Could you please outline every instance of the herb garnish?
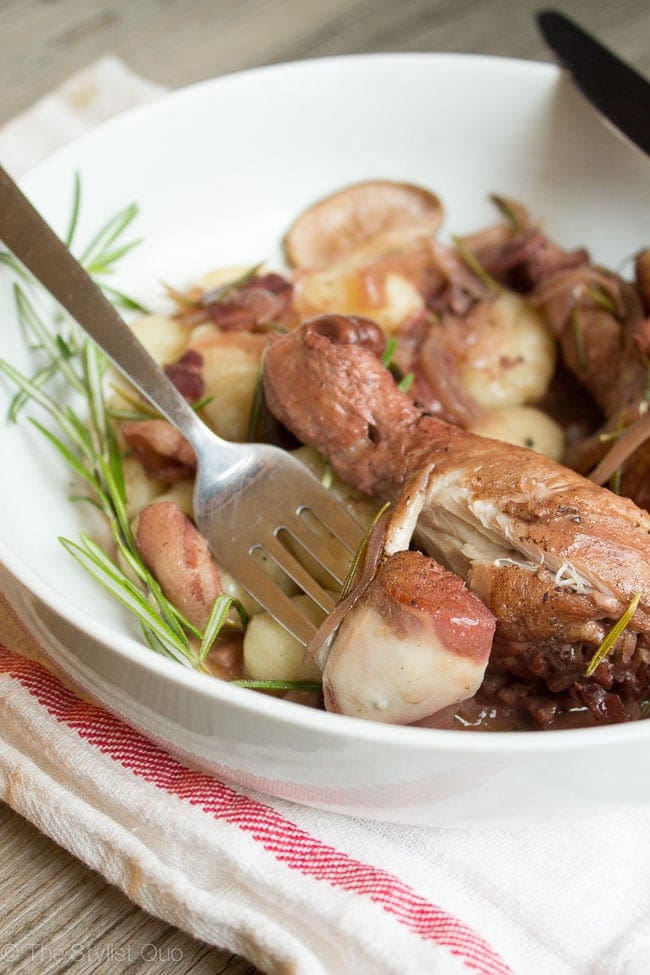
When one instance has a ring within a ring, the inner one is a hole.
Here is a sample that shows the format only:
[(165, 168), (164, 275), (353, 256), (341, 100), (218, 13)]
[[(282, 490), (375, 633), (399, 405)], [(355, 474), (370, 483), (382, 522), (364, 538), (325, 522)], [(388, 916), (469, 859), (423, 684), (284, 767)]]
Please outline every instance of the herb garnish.
[(641, 593), (636, 593), (632, 599), (629, 605), (619, 619), (612, 627), (597, 649), (590, 661), (585, 671), (585, 677), (591, 677), (599, 666), (607, 656), (632, 619), (638, 607), (641, 597)]
[(321, 691), (322, 687), (321, 683), (306, 681), (263, 680), (248, 679), (237, 679), (228, 682), (237, 686), (258, 690), (307, 691)]
[(456, 236), (451, 236), (460, 257), (463, 262), (485, 287), (499, 295), (503, 290), (501, 286), (485, 269), (475, 255), (462, 239)]
[(200, 304), (204, 307), (208, 305), (220, 302), (237, 290), (250, 282), (259, 273), (265, 262), (260, 262), (248, 268), (239, 276), (210, 291), (206, 291), (201, 297)]
[(500, 212), (510, 224), (513, 230), (518, 231), (524, 229), (528, 223), (528, 215), (522, 205), (499, 194), (491, 194), (490, 198)]
[(387, 342), (381, 357), (381, 361), (385, 368), (390, 368), (392, 364), (397, 345), (397, 339), (392, 336)]
[(598, 305), (607, 311), (615, 317), (620, 317), (620, 312), (618, 307), (614, 300), (605, 291), (600, 288), (596, 288), (586, 287), (584, 293), (588, 296)]
[(408, 392), (413, 382), (415, 377), (413, 372), (410, 372), (403, 377), (397, 384), (397, 387), (401, 392), (406, 393)]
[(586, 348), (577, 305), (574, 305), (570, 317), (570, 322), (575, 348), (578, 365), (582, 368), (586, 367), (587, 359)]
[[(32, 376), (25, 376), (7, 361), (0, 360), (0, 371), (19, 388), (9, 407), (9, 419), (15, 423), (21, 409), (30, 402), (41, 408), (55, 424), (55, 431), (30, 416), (30, 421), (58, 452), (89, 492), (70, 499), (91, 504), (103, 514), (110, 529), (117, 560), (113, 560), (88, 534), (82, 532), (78, 543), (66, 538), (59, 539), (65, 550), (111, 594), (136, 616), (149, 647), (189, 667), (203, 667), (211, 647), (223, 626), (242, 628), (249, 618), (237, 599), (223, 594), (216, 599), (203, 633), (168, 599), (140, 556), (130, 525), (121, 453), (104, 396), (105, 356), (66, 313), (54, 303), (35, 280), (9, 252), (0, 252), (0, 263), (10, 269), (16, 277), (13, 288), (17, 316), (29, 346), (41, 362)], [(114, 304), (132, 310), (144, 310), (140, 303), (103, 283), (102, 277), (113, 272), (118, 261), (139, 244), (138, 240), (124, 240), (124, 234), (139, 213), (134, 203), (119, 212), (104, 225), (81, 254), (80, 261)], [(80, 413), (70, 405), (61, 405), (46, 389), (52, 378), (61, 376), (83, 403)], [(81, 202), (81, 181), (77, 174), (74, 184), (72, 210), (65, 238), (69, 246), (75, 241)], [(149, 407), (137, 401), (137, 411), (146, 415)]]
[(411, 386), (414, 380), (414, 373), (411, 372), (399, 378), (401, 374), (397, 368), (393, 365), (393, 360), (397, 347), (397, 341), (395, 337), (391, 337), (387, 342), (383, 353), (381, 357), (381, 361), (385, 368), (389, 369), (393, 374), (397, 384), (397, 388), (403, 393), (407, 393)]

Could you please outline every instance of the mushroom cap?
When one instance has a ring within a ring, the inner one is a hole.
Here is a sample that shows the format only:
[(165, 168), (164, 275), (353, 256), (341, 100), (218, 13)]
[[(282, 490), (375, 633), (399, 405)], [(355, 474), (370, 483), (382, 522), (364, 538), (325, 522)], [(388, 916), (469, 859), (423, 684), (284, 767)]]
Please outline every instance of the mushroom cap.
[(355, 184), (326, 197), (302, 213), (291, 226), (284, 240), (287, 259), (293, 267), (315, 270), (324, 269), (350, 257), (369, 257), (404, 248), (416, 240), (434, 235), (442, 220), (443, 208), (437, 196), (425, 189), (412, 184), (387, 181), (368, 181)]
[(473, 592), (469, 591), (460, 578), (419, 552), (404, 550), (386, 558), (368, 587), (346, 616), (334, 639), (323, 670), (323, 690), (326, 710), (382, 722), (408, 724), (428, 717), (442, 709), (472, 696), (481, 684), (490, 653), (495, 627), (494, 617)]

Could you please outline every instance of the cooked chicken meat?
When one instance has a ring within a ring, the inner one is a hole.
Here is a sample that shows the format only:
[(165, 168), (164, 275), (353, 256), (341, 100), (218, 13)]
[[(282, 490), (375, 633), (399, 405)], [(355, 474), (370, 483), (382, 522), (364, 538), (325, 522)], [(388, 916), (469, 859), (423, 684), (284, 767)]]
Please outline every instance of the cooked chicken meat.
[[(407, 480), (428, 464), (433, 464), (417, 532), (422, 546), (479, 593), (497, 618), (494, 660), (512, 661), (511, 670), (536, 680), (546, 675), (536, 658), (541, 654), (552, 661), (554, 674), (570, 648), (581, 669), (588, 661), (613, 621), (620, 617), (636, 593), (641, 593), (640, 605), (623, 639), (593, 676), (593, 681), (624, 696), (639, 697), (649, 686), (650, 588), (650, 516), (632, 504), (537, 453), (476, 436), (426, 414), (396, 387), (393, 377), (372, 352), (358, 346), (336, 343), (336, 330), (327, 318), (319, 318), (276, 340), (268, 349), (265, 365), (265, 391), (270, 410), (302, 441), (321, 452), (341, 478), (368, 493), (395, 501)], [(590, 680), (573, 680), (577, 699), (588, 701)]]
[[(381, 531), (382, 541), (378, 564), (363, 572), (360, 581), (333, 614), (340, 623), (333, 635), (320, 647), (318, 635), (310, 648), (322, 666), (324, 702), (327, 710), (371, 720), (404, 724), (423, 720), (472, 696), (480, 686), (490, 654), (495, 625), (494, 617), (458, 576), (444, 569), (437, 561), (407, 547), (425, 499), (430, 469), (426, 468), (409, 483)], [(333, 620), (328, 620), (323, 627), (329, 632)]]

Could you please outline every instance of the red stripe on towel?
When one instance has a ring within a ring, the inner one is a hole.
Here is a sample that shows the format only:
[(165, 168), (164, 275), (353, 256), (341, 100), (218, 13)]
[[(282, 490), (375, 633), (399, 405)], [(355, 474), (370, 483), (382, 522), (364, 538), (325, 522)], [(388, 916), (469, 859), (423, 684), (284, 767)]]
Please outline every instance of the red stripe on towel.
[(141, 778), (247, 833), (280, 862), (304, 875), (352, 893), (367, 897), (415, 934), (446, 949), (469, 969), (482, 975), (511, 975), (511, 970), (487, 942), (460, 920), (419, 895), (400, 879), (383, 870), (355, 859), (314, 837), (264, 803), (239, 793), (208, 774), (187, 767), (144, 736), (100, 707), (82, 701), (39, 664), (15, 654), (0, 646), (0, 670), (18, 681), (58, 721), (77, 732), (80, 737)]

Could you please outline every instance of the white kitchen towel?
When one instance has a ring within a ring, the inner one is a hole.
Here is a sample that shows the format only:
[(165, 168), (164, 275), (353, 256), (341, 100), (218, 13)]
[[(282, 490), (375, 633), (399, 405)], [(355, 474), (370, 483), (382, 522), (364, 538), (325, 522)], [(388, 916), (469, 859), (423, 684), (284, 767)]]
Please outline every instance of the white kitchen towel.
[(25, 112), (0, 128), (0, 159), (4, 167), (14, 175), (22, 173), (36, 164), (57, 148), (77, 137), (92, 127), (120, 113), (161, 96), (164, 88), (136, 75), (121, 61), (114, 57), (105, 57), (88, 68), (76, 74)]
[[(650, 812), (632, 811), (624, 815), (549, 826), (483, 830), (405, 828), (320, 812), (237, 788), (188, 767), (100, 707), (83, 700), (38, 661), (38, 650), (0, 604), (0, 797), (148, 911), (207, 942), (240, 953), (270, 975), (508, 975), (646, 975), (650, 970)], [(69, 95), (80, 83), (74, 79), (37, 108), (0, 131), (0, 157), (17, 171), (61, 142), (63, 128), (69, 136), (97, 118), (89, 100), (79, 117)], [(103, 85), (108, 71), (114, 96), (121, 85), (126, 106), (155, 92), (113, 59), (84, 73), (84, 86), (104, 105)], [(0, 970), (10, 971), (21, 962), (21, 945), (5, 943), (0, 929)], [(55, 119), (67, 120), (59, 132)]]
[[(478, 830), (404, 828), (325, 813), (235, 788), (183, 764), (100, 707), (80, 699), (39, 663), (0, 647), (0, 794), (13, 808), (153, 914), (203, 940), (241, 954), (271, 975), (509, 975), (645, 975), (648, 971), (650, 896), (650, 816), (639, 812), (558, 826)], [(0, 959), (20, 961), (20, 945), (3, 945), (0, 931)]]

